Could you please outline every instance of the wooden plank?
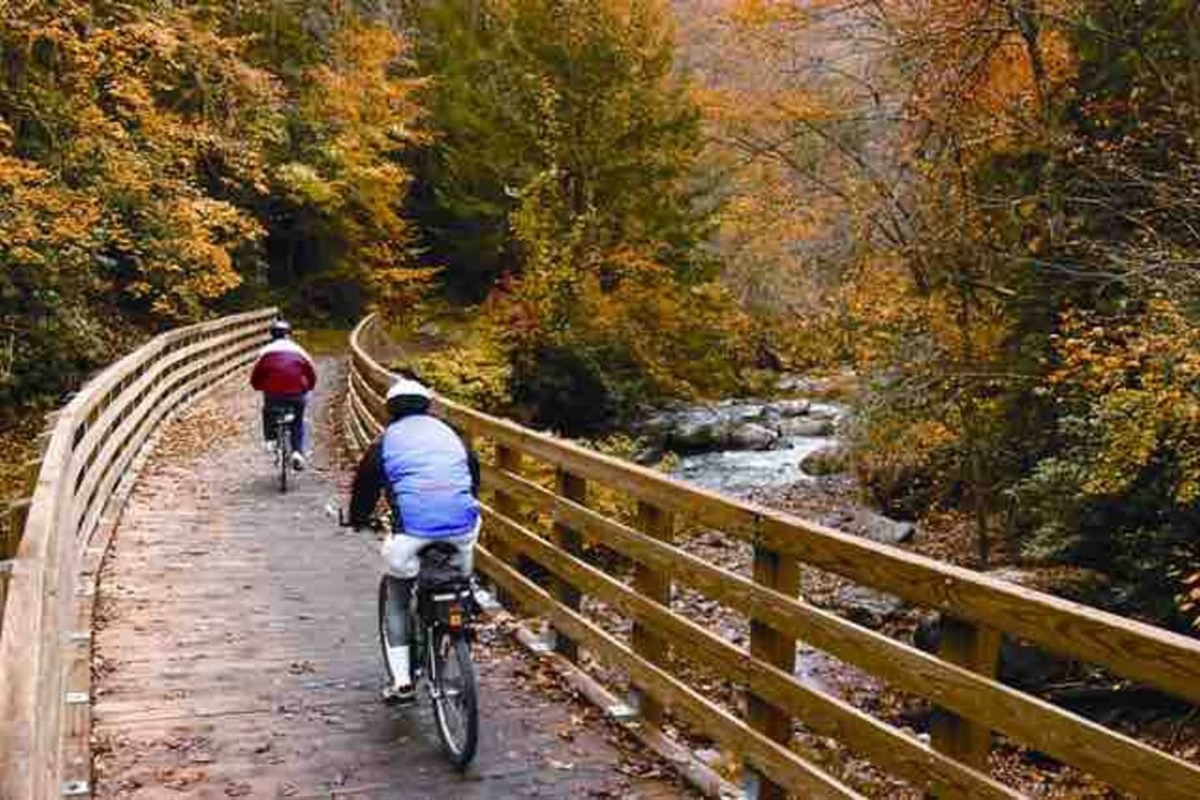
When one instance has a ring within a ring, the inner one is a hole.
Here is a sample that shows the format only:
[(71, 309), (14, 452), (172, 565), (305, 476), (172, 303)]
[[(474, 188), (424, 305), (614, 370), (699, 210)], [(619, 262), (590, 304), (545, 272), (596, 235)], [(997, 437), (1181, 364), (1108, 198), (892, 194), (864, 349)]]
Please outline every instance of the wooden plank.
[[(769, 664), (790, 675), (795, 671), (796, 641), (785, 632), (752, 615), (750, 621), (750, 653), (752, 657)], [(799, 565), (794, 558), (783, 557), (777, 552), (756, 545), (753, 560), (753, 575), (755, 583), (791, 597), (798, 597), (800, 586)], [(751, 691), (747, 696), (747, 715), (752, 727), (785, 746), (790, 742), (792, 734), (792, 719), (788, 711), (773, 704), (770, 699)], [(759, 783), (758, 800), (784, 800), (786, 792), (785, 788), (765, 779)]]
[[(161, 395), (161, 383), (179, 381), (174, 372), (190, 362), (196, 364), (220, 361), (219, 355), (228, 347), (253, 335), (253, 331), (235, 328), (218, 337), (198, 340), (172, 351), (169, 355), (159, 357), (161, 348), (147, 348), (154, 357), (153, 361), (141, 364), (142, 371), (139, 377), (126, 386), (125, 390), (102, 407), (90, 405), (90, 410), (99, 414), (90, 425), (84, 437), (74, 448), (76, 472), (67, 477), (73, 482), (78, 481), (80, 471), (86, 470), (95, 475), (94, 465), (88, 467), (88, 459), (98, 448), (111, 447), (116, 431), (114, 427), (136, 415), (137, 410), (153, 402), (154, 397)], [(86, 480), (75, 491), (86, 497), (92, 487)], [(126, 364), (126, 372), (133, 373), (133, 367)]]
[[(558, 494), (581, 505), (586, 505), (587, 491), (587, 481), (560, 469), (556, 475), (556, 485)], [(552, 527), (552, 541), (565, 552), (577, 557), (582, 554), (582, 536), (570, 526), (557, 521)], [(554, 588), (554, 595), (565, 607), (578, 611), (581, 605), (581, 593), (567, 581), (556, 581)], [(555, 651), (573, 662), (578, 660), (578, 649), (576, 643), (563, 633), (556, 630), (555, 643)]]
[(626, 704), (591, 675), (574, 663), (544, 649), (542, 640), (523, 624), (515, 625), (515, 637), (526, 650), (544, 663), (548, 663), (566, 683), (589, 703), (607, 715), (613, 722), (649, 748), (665, 761), (704, 797), (719, 800), (741, 796), (741, 790), (725, 779), (704, 762), (699, 760), (690, 747), (677, 741), (643, 719), (626, 717), (621, 711)]
[(376, 414), (366, 403), (363, 399), (364, 395), (363, 389), (352, 374), (347, 390), (347, 397), (350, 414), (357, 420), (367, 438), (368, 443), (376, 436), (382, 433), (387, 420), (386, 415)]
[(22, 477), (23, 485), (27, 491), (31, 492), (37, 481), (40, 471), (42, 463), (40, 455), (38, 458), (30, 459), (25, 461), (22, 467)]
[[(940, 655), (943, 659), (991, 679), (997, 673), (1002, 635), (996, 631), (944, 616), (941, 627)], [(986, 770), (992, 742), (992, 731), (985, 725), (972, 722), (944, 709), (935, 709), (932, 730), (932, 742), (935, 749), (976, 768)]]
[(366, 380), (359, 371), (358, 366), (351, 360), (350, 378), (352, 386), (359, 403), (375, 421), (381, 424), (387, 424), (388, 418), (385, 396), (374, 389)]
[(152, 388), (144, 395), (140, 413), (127, 415), (103, 443), (98, 453), (88, 454), (81, 449), (76, 450), (76, 459), (88, 458), (92, 463), (79, 489), (75, 491), (73, 514), (68, 524), (75, 526), (76, 538), (86, 542), (108, 499), (108, 494), (117, 485), (127, 464), (135, 457), (138, 450), (160, 421), (191, 393), (218, 380), (253, 356), (257, 344), (235, 341), (216, 352), (207, 354), (203, 360), (174, 371), (167, 377), (154, 383)]
[(0, 559), (11, 558), (16, 555), (22, 536), (28, 516), (32, 498), (25, 498), (14, 502), (9, 505), (2, 538), (0, 538)]
[(355, 401), (353, 395), (354, 391), (353, 370), (352, 365), (350, 377), (348, 376), (345, 399), (346, 407), (344, 413), (344, 419), (351, 449), (357, 454), (369, 447), (369, 439), (355, 413), (354, 405)]
[(234, 315), (169, 331), (154, 338), (108, 367), (91, 380), (76, 394), (67, 407), (77, 420), (87, 419), (122, 382), (159, 358), (173, 353), (188, 342), (201, 340), (218, 331), (251, 330), (266, 330), (261, 325), (276, 314), (277, 309), (269, 308), (264, 310)]
[[(1143, 681), (1200, 704), (1200, 641), (1127, 619), (834, 530), (779, 512), (692, 486), (658, 473), (439, 398), (436, 404), (439, 413), (459, 427), (597, 483), (626, 492), (633, 497), (727, 531), (873, 588), (1018, 636), (1062, 654), (1102, 664), (1127, 677)], [(374, 324), (374, 315), (365, 318), (350, 337), (352, 355), (368, 382), (382, 391), (390, 380), (390, 372), (372, 360), (359, 341), (363, 330)]]
[[(576, 527), (631, 558), (671, 572), (675, 581), (694, 587), (712, 599), (764, 622), (885, 680), (899, 688), (928, 699), (964, 717), (989, 725), (1014, 739), (1130, 791), (1157, 797), (1200, 797), (1200, 768), (1042, 701), (791, 597), (757, 585), (744, 577), (728, 571), (554, 495), (537, 486), (490, 467), (485, 470), (485, 480), (569, 520)], [(1168, 774), (1170, 786), (1162, 786)]]
[[(62, 690), (68, 677), (60, 644), (69, 605), (74, 599), (77, 521), (90, 516), (73, 502), (75, 479), (83, 468), (111, 471), (111, 464), (87, 446), (76, 459), (74, 451), (92, 434), (96, 443), (106, 440), (101, 411), (116, 402), (143, 373), (146, 364), (181, 341), (210, 337), (213, 331), (258, 325), (270, 311), (240, 315), (162, 334), (94, 377), (55, 418), (53, 430), (45, 441), (44, 461), (29, 511), (25, 534), (17, 551), (8, 593), (5, 636), (0, 637), (0, 717), (7, 723), (0, 727), (0, 797), (25, 800), (58, 795), (65, 773), (64, 742), (79, 732), (74, 712), (68, 713)], [(124, 407), (112, 418), (136, 420), (138, 415)], [(95, 504), (101, 504), (107, 491), (97, 491)], [(88, 497), (97, 484), (81, 487)], [(222, 373), (219, 369), (207, 377), (214, 379)]]
[(57, 598), (61, 596), (62, 560), (70, 552), (63, 547), (68, 537), (60, 536), (56, 518), (65, 494), (63, 482), (56, 479), (69, 460), (74, 421), (68, 412), (62, 413), (44, 455), (45, 465), (35, 490), (23, 538), (12, 571), (6, 603), (4, 636), (0, 636), (0, 720), (0, 796), (8, 800), (37, 800), (58, 793), (52, 783), (57, 765), (57, 747), (61, 709), (61, 672), (57, 646), (63, 615)]
[(591, 480), (721, 529), (860, 583), (977, 623), (1008, 632), (1062, 654), (1105, 665), (1124, 676), (1150, 683), (1178, 696), (1200, 703), (1200, 641), (904, 551), (681, 483), (655, 472), (440, 400), (441, 412), (464, 428)]
[(759, 734), (658, 667), (643, 659), (577, 613), (562, 606), (545, 591), (493, 555), (487, 548), (478, 547), (477, 563), (482, 571), (525, 606), (542, 614), (601, 660), (627, 672), (642, 684), (674, 713), (735, 751), (746, 753), (755, 768), (807, 798), (860, 798), (858, 794), (800, 757)]
[[(137, 455), (143, 444), (160, 424), (179, 404), (203, 388), (218, 381), (253, 357), (256, 347), (236, 343), (228, 346), (226, 351), (211, 356), (219, 359), (214, 363), (201, 362), (188, 369), (177, 371), (170, 379), (160, 382), (148, 397), (154, 397), (144, 416), (129, 416), (106, 444), (95, 467), (99, 480), (96, 490), (96, 499), (88, 504), (88, 495), (81, 494), (76, 500), (78, 518), (76, 537), (84, 547), (107, 504), (109, 494), (123, 477), (126, 467)], [(118, 450), (118, 455), (110, 463), (108, 459)]]
[[(669, 572), (653, 568), (640, 562), (635, 562), (633, 588), (645, 597), (668, 608), (671, 600), (671, 582)], [(637, 527), (648, 535), (663, 542), (672, 542), (674, 534), (674, 516), (649, 503), (639, 502), (637, 514)], [(658, 666), (667, 667), (669, 650), (667, 643), (639, 622), (635, 622), (630, 636), (633, 651)], [(661, 706), (651, 697), (643, 695), (639, 703), (642, 716), (653, 725), (661, 725), (663, 717)]]
[(564, 580), (570, 581), (612, 606), (661, 638), (684, 644), (678, 655), (691, 663), (714, 668), (732, 682), (743, 684), (775, 704), (791, 709), (815, 733), (833, 737), (919, 787), (931, 790), (947, 789), (959, 796), (1010, 798), (1022, 796), (985, 776), (938, 753), (848, 704), (806, 686), (789, 673), (750, 658), (748, 654), (722, 638), (632, 590), (599, 569), (559, 551), (531, 531), (485, 507), (490, 524), (505, 538), (507, 543), (522, 550)]

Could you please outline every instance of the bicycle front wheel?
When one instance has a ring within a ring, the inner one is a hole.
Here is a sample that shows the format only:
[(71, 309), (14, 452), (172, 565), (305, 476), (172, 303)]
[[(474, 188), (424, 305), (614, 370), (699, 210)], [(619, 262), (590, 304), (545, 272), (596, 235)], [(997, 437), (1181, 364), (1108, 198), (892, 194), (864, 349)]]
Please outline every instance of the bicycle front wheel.
[(441, 633), (432, 645), (435, 668), (435, 680), (433, 700), (437, 731), (454, 767), (464, 771), (474, 758), (477, 749), (479, 720), (476, 675), (467, 638), (462, 634)]
[(280, 480), (280, 491), (285, 494), (288, 489), (288, 475), (291, 458), (291, 435), (290, 426), (282, 423), (277, 430), (277, 450), (279, 454)]

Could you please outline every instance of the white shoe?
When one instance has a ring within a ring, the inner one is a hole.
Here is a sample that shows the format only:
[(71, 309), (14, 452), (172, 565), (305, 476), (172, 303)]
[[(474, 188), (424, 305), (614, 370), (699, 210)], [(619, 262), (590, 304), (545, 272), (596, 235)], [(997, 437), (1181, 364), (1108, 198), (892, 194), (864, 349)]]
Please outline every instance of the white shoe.
[(298, 472), (302, 471), (306, 468), (307, 463), (302, 453), (298, 452), (293, 452), (291, 458), (291, 465), (294, 470)]
[(401, 690), (407, 688), (411, 683), (410, 647), (406, 645), (388, 647), (386, 653), (388, 668), (394, 682), (394, 689)]
[(416, 693), (415, 688), (411, 685), (400, 687), (385, 687), (382, 691), (382, 698), (383, 702), (389, 705), (407, 705), (413, 703), (416, 698)]
[(270, 440), (264, 440), (263, 445), (264, 452), (268, 454), (273, 454), (276, 450), (276, 446), (274, 441)]

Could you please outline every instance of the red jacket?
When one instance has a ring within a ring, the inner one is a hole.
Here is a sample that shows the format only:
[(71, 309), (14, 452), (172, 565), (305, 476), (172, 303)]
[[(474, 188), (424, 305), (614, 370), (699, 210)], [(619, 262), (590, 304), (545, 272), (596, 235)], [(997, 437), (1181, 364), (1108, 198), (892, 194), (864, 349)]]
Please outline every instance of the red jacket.
[(299, 345), (288, 339), (279, 339), (270, 343), (262, 350), (254, 367), (251, 377), (251, 383), (254, 389), (273, 395), (299, 395), (310, 391), (316, 386), (316, 372), (311, 358)]

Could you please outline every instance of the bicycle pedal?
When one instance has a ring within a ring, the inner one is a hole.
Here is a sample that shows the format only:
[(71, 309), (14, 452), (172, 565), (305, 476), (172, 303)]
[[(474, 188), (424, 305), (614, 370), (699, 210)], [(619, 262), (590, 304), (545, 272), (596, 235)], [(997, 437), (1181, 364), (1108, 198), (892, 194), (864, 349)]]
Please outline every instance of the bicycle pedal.
[(403, 706), (412, 705), (417, 700), (417, 694), (414, 687), (410, 686), (402, 689), (398, 689), (393, 687), (385, 687), (381, 693), (383, 702), (390, 706)]

